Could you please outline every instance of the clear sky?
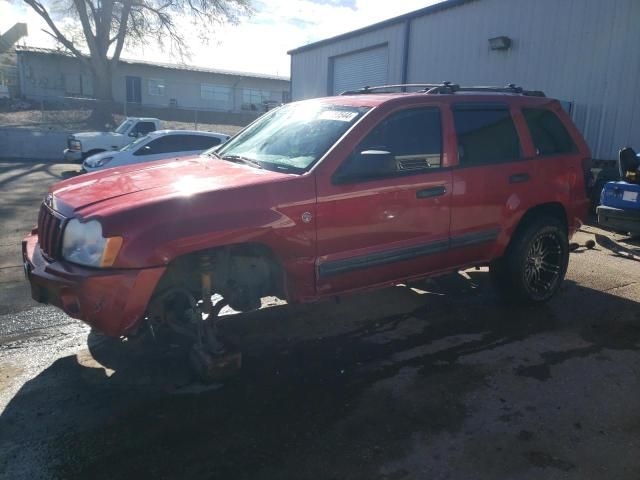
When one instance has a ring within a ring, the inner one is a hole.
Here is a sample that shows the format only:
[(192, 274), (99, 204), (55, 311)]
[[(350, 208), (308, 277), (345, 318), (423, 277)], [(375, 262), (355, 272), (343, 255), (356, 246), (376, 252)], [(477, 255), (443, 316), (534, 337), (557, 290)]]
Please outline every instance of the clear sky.
[[(180, 23), (191, 46), (191, 58), (182, 60), (191, 65), (289, 76), (289, 56), (285, 53), (290, 49), (339, 34), (436, 3), (436, 0), (253, 0), (255, 14), (238, 25), (214, 26), (207, 45), (191, 26), (187, 18), (181, 19)], [(30, 46), (55, 47), (55, 42), (41, 30), (46, 27), (36, 13), (19, 0), (0, 0), (0, 31), (4, 31), (17, 22), (27, 22), (30, 35), (20, 43)], [(161, 50), (158, 45), (149, 45), (142, 48), (126, 49), (123, 54), (124, 58), (175, 63), (181, 63), (181, 59)], [(73, 25), (72, 17), (60, 20)], [(50, 4), (51, 0), (43, 0), (46, 5)]]

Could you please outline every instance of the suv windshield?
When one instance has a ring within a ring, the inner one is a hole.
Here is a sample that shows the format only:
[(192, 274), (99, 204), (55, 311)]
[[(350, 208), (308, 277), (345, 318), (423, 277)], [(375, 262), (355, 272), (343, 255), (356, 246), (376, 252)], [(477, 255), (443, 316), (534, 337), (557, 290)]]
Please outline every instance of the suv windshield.
[(132, 124), (134, 122), (131, 120), (125, 120), (115, 129), (115, 133), (122, 134), (126, 133), (126, 132)]
[(216, 155), (224, 159), (234, 160), (243, 159), (248, 163), (256, 164), (267, 169), (290, 171), (294, 173), (302, 173), (307, 170), (326, 153), (337, 140), (370, 109), (365, 107), (349, 107), (323, 104), (318, 102), (303, 102), (283, 106), (266, 114), (243, 132), (216, 151)]

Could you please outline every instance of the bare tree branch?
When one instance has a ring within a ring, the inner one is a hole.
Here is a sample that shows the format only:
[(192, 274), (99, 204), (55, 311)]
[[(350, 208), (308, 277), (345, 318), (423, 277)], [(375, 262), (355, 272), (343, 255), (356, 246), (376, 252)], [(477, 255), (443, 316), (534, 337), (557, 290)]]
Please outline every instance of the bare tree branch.
[(71, 41), (67, 39), (57, 27), (45, 7), (41, 3), (36, 0), (25, 0), (23, 1), (33, 8), (45, 21), (53, 33), (54, 38), (81, 60), (83, 57), (82, 53), (75, 47)]
[[(237, 23), (238, 19), (251, 12), (250, 0), (52, 0), (55, 7), (53, 12), (48, 10), (43, 4), (43, 0), (22, 0), (43, 18), (50, 30), (46, 32), (91, 70), (94, 80), (94, 90), (100, 98), (111, 99), (111, 67), (117, 64), (124, 49), (128, 46), (143, 44), (151, 39), (157, 41), (163, 49), (167, 47), (172, 54), (176, 52), (182, 58), (188, 56), (189, 50), (180, 20), (183, 16), (190, 16), (193, 24), (207, 29), (207, 34), (212, 30), (210, 26), (224, 22)], [(56, 13), (69, 17), (77, 15), (79, 22), (63, 29), (54, 20)], [(75, 31), (82, 38), (82, 42), (89, 51), (89, 55), (83, 54), (70, 35)]]

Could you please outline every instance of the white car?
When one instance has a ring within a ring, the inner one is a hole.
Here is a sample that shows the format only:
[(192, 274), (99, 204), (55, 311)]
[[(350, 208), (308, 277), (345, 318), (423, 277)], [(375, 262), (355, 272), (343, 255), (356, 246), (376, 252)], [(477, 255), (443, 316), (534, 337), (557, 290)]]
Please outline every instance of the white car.
[(64, 152), (65, 161), (72, 162), (81, 161), (95, 154), (106, 151), (116, 151), (138, 138), (148, 134), (161, 128), (161, 124), (160, 120), (153, 118), (128, 117), (112, 132), (85, 132), (72, 134), (68, 136), (67, 143), (68, 148)]
[(222, 133), (185, 130), (158, 130), (138, 139), (117, 151), (102, 152), (91, 156), (84, 160), (82, 167), (83, 172), (93, 172), (108, 168), (130, 165), (134, 164), (197, 154), (203, 151), (226, 142), (231, 137)]

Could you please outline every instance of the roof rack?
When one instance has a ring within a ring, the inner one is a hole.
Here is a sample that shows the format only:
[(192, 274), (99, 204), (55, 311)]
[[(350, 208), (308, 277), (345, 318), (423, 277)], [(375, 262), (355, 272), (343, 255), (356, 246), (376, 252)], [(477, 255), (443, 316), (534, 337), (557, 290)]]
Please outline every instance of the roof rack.
[(346, 91), (339, 94), (342, 95), (351, 95), (364, 94), (375, 93), (380, 90), (395, 89), (402, 89), (402, 91), (406, 91), (407, 88), (421, 88), (425, 91), (430, 88), (434, 88), (443, 85), (441, 84), (425, 84), (422, 83), (418, 84), (395, 84), (376, 86), (366, 86), (356, 90)]
[(406, 92), (408, 88), (422, 88), (415, 93), (436, 94), (453, 94), (457, 92), (477, 92), (518, 94), (528, 96), (532, 96), (545, 97), (544, 92), (526, 90), (514, 84), (509, 84), (503, 87), (489, 86), (481, 86), (461, 87), (460, 85), (449, 82), (444, 82), (440, 84), (397, 84), (377, 86), (372, 87), (366, 86), (358, 90), (346, 91), (339, 95), (354, 95), (380, 93), (381, 90), (397, 89), (401, 89), (401, 91)]

